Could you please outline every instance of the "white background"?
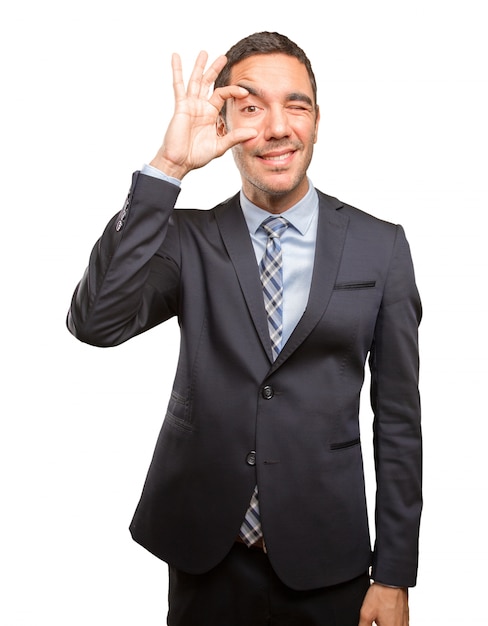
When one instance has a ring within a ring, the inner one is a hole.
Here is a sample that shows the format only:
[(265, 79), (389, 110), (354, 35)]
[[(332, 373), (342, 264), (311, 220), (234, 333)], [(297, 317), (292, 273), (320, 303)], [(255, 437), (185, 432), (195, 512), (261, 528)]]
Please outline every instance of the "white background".
[[(133, 171), (154, 156), (172, 110), (170, 53), (181, 52), (187, 77), (198, 50), (207, 49), (212, 59), (242, 37), (259, 30), (277, 30), (293, 38), (309, 55), (317, 77), (322, 117), (319, 140), (310, 174), (317, 187), (384, 219), (403, 224), (410, 242), (425, 311), (421, 329), (421, 381), (425, 443), (425, 499), (418, 584), (411, 592), (411, 623), (415, 626), (486, 625), (487, 500), (486, 431), (486, 242), (488, 107), (486, 21), (481, 0), (276, 2), (241, 3), (86, 0), (82, 2), (15, 2), (0, 15), (1, 77), (1, 331), (1, 435), (0, 622), (6, 626), (159, 625), (165, 623), (167, 567), (131, 541), (127, 528), (137, 502), (163, 416), (179, 346), (177, 328), (173, 321), (116, 349), (96, 349), (77, 342), (65, 329), (65, 317), (73, 290), (87, 263), (89, 251), (110, 217), (122, 207)], [(240, 180), (228, 155), (186, 179), (178, 205), (208, 208), (238, 190)], [(366, 402), (362, 421), (367, 466), (371, 418)]]

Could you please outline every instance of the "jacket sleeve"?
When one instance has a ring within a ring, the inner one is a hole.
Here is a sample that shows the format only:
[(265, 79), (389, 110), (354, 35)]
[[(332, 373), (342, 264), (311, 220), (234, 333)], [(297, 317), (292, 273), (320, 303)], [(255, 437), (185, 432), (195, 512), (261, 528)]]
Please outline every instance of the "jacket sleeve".
[(373, 346), (370, 355), (371, 381), (371, 401), (374, 414), (374, 447), (377, 488), (375, 518), (376, 534), (373, 561), (372, 578), (378, 582), (395, 586), (408, 587), (416, 585), (419, 528), (422, 505), (422, 454), (419, 385), (418, 327), (421, 319), (421, 304), (416, 285), (409, 247), (402, 228), (397, 226), (396, 238), (385, 287), (382, 303), (377, 321)]
[(177, 239), (171, 218), (179, 190), (177, 186), (137, 172), (133, 176), (132, 185), (122, 211), (110, 221), (92, 251), (87, 269), (75, 290), (67, 318), (67, 326), (71, 333), (81, 341), (101, 347), (115, 346), (169, 318), (177, 313), (179, 267)]

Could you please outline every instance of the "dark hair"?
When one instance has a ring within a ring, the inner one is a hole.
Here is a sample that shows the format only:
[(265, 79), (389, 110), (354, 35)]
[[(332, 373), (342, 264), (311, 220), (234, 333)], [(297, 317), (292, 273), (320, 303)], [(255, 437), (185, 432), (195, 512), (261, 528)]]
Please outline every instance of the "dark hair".
[[(216, 88), (226, 86), (230, 83), (230, 79), (232, 67), (237, 63), (251, 56), (265, 54), (274, 54), (279, 53), (294, 57), (305, 66), (309, 76), (312, 87), (315, 103), (317, 103), (317, 89), (315, 77), (309, 59), (301, 48), (287, 37), (276, 32), (269, 32), (265, 31), (253, 34), (241, 40), (231, 47), (226, 54), (227, 59), (227, 63), (216, 78), (214, 86)], [(225, 114), (225, 110), (221, 111)]]

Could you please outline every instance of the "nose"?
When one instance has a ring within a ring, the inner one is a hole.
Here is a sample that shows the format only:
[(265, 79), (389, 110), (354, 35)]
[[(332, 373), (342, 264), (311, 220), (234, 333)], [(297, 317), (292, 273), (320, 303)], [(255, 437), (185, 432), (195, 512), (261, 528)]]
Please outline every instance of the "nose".
[(266, 121), (265, 136), (266, 140), (281, 139), (290, 135), (291, 131), (286, 113), (282, 106), (278, 105), (269, 109), (267, 113)]

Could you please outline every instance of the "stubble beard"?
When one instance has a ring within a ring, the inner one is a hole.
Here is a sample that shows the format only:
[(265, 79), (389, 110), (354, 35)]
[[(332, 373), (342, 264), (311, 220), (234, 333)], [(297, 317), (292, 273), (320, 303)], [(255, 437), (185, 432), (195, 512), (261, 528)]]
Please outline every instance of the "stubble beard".
[[(243, 155), (242, 147), (238, 145), (233, 148), (233, 155), (236, 165), (240, 172), (243, 183), (244, 192), (248, 186), (255, 189), (258, 193), (277, 198), (282, 197), (296, 190), (303, 181), (307, 174), (308, 167), (311, 161), (313, 150), (313, 144), (311, 144), (302, 166), (295, 174), (292, 179), (286, 186), (282, 186), (278, 177), (275, 184), (268, 183), (265, 179), (265, 177), (251, 171), (248, 164), (253, 159), (258, 158), (268, 153), (285, 148), (290, 148), (290, 151), (301, 152), (303, 153), (304, 147), (303, 143), (296, 141), (291, 144), (288, 140), (285, 142), (270, 142), (265, 148), (257, 149), (248, 155)], [(277, 164), (276, 168), (267, 169), (268, 173), (279, 175), (281, 172), (285, 177), (289, 173)]]

